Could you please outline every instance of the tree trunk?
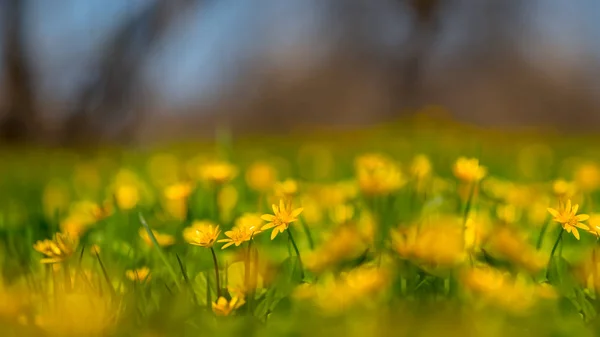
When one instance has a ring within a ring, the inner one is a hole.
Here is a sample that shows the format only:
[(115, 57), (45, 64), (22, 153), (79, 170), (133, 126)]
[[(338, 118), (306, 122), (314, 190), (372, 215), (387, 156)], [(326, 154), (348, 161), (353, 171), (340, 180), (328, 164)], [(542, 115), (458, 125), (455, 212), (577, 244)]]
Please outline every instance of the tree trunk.
[(0, 139), (8, 143), (20, 143), (32, 141), (38, 135), (34, 133), (40, 131), (36, 113), (34, 94), (31, 79), (31, 70), (26, 56), (24, 34), (25, 0), (0, 0), (0, 7), (2, 7), (0, 22), (4, 22), (3, 28), (5, 36), (2, 50), (4, 54), (5, 87), (6, 95), (6, 111), (2, 114), (4, 118), (0, 122)]

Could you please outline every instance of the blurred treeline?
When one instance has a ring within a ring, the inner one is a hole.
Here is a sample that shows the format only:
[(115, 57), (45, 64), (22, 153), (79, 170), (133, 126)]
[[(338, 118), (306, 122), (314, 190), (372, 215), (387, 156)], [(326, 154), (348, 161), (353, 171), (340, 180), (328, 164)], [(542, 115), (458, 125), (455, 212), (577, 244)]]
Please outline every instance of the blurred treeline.
[(298, 126), (317, 125), (341, 126), (360, 125), (394, 119), (430, 103), (445, 106), (460, 120), (495, 125), (554, 125), (577, 128), (600, 125), (596, 88), (600, 45), (594, 32), (600, 32), (600, 24), (594, 23), (600, 8), (593, 0), (563, 2), (548, 0), (203, 0), (0, 0), (0, 74), (0, 135), (4, 141), (76, 144), (110, 141), (124, 142), (210, 134), (221, 125), (237, 131), (284, 132)]

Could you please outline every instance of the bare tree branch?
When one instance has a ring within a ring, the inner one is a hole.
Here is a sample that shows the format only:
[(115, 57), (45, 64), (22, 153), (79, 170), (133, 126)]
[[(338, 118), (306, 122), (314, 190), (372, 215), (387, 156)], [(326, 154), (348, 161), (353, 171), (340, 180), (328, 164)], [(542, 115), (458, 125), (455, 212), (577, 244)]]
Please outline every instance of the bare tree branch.
[(65, 124), (64, 142), (68, 143), (81, 142), (88, 143), (98, 141), (103, 135), (112, 134), (113, 140), (127, 141), (131, 135), (133, 130), (141, 117), (134, 105), (135, 87), (144, 58), (157, 40), (161, 37), (173, 21), (184, 9), (193, 4), (197, 0), (158, 0), (121, 26), (107, 44), (99, 65), (98, 74), (81, 91), (79, 99)]

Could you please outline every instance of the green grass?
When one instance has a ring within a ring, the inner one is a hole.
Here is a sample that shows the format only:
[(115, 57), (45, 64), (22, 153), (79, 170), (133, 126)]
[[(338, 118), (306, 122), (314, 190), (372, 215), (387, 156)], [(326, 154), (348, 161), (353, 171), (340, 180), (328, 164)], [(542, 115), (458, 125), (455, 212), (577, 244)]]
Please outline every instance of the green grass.
[[(80, 151), (57, 149), (3, 149), (0, 153), (0, 328), (4, 336), (196, 336), (200, 335), (313, 336), (361, 336), (378, 334), (408, 336), (596, 335), (598, 322), (600, 279), (596, 236), (580, 228), (581, 241), (561, 229), (546, 210), (570, 199), (581, 206), (578, 213), (595, 214), (600, 200), (600, 155), (596, 136), (567, 136), (547, 132), (488, 130), (419, 118), (403, 125), (389, 125), (361, 131), (303, 134), (299, 132), (285, 137), (258, 137), (236, 140), (221, 136), (216, 143), (190, 143), (142, 149), (111, 149)], [(220, 226), (222, 239), (244, 213), (272, 214), (271, 204), (283, 197), (275, 182), (294, 178), (299, 188), (288, 196), (295, 207), (304, 207), (298, 219), (271, 241), (271, 230), (253, 235), (251, 240), (221, 250), (222, 243), (214, 243), (214, 258), (210, 248), (189, 244), (181, 233), (195, 221), (206, 220)], [(32, 247), (39, 240), (50, 239), (60, 231), (77, 232), (78, 243), (68, 258), (53, 265), (39, 263), (44, 256)], [(454, 176), (453, 165), (460, 156), (477, 158), (488, 169), (485, 179), (468, 184)], [(208, 181), (200, 173), (214, 159), (232, 164), (236, 173), (222, 182)], [(263, 190), (252, 189), (252, 164), (264, 162), (276, 173), (276, 181), (266, 177)], [(224, 316), (212, 307), (220, 294), (228, 300), (241, 297), (239, 290), (245, 288), (244, 303)], [(413, 157), (425, 153), (431, 164), (431, 171), (420, 178), (414, 175)], [(574, 189), (561, 197), (552, 186), (560, 178), (572, 183)], [(376, 152), (382, 157), (367, 165), (357, 168), (357, 157)], [(178, 183), (191, 189), (169, 199), (165, 191)], [(150, 276), (132, 280), (126, 273), (145, 266)], [(588, 221), (600, 224), (595, 216)]]

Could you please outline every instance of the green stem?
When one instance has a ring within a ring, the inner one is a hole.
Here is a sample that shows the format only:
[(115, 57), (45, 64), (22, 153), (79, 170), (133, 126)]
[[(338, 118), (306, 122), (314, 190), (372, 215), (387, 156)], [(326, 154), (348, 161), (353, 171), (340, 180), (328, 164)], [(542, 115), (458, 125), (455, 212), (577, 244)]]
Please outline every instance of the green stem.
[(475, 182), (471, 182), (471, 186), (470, 186), (468, 198), (466, 203), (463, 215), (463, 225), (466, 225), (468, 218), (469, 213), (472, 206), (472, 203), (477, 183)]
[(213, 247), (210, 248), (212, 255), (214, 264), (216, 280), (217, 294), (217, 299), (221, 297), (221, 292), (219, 276), (219, 270), (217, 257)]
[(116, 294), (109, 276), (103, 263), (98, 252), (95, 252), (95, 255), (98, 261), (101, 268), (101, 270), (110, 293), (112, 299), (114, 299)]
[(564, 230), (565, 229), (561, 228), (560, 232), (554, 244), (550, 254), (549, 261), (547, 267), (546, 278), (548, 278), (549, 274), (550, 267), (552, 263), (553, 259), (553, 257), (558, 246), (558, 245), (562, 239), (562, 236), (564, 232)]
[(167, 268), (167, 270), (173, 279), (175, 284), (179, 290), (180, 284), (179, 279), (176, 273), (171, 265), (168, 261), (151, 229), (149, 227), (147, 223), (144, 218), (140, 211), (139, 215), (139, 219), (145, 229), (153, 244), (160, 258), (164, 264)]
[(251, 254), (252, 242), (252, 238), (251, 238), (248, 244), (247, 254), (245, 260), (245, 267), (244, 276), (245, 282), (244, 287), (245, 285), (245, 290), (248, 294), (250, 291), (250, 283), (251, 263)]
[(245, 261), (245, 275), (244, 273), (245, 281), (245, 291), (247, 299), (247, 312), (251, 314), (251, 308), (253, 297), (253, 293), (254, 287), (250, 287), (251, 270), (252, 248), (252, 237), (248, 244), (247, 254)]
[(550, 223), (550, 219), (547, 221), (546, 221), (541, 229), (539, 237), (537, 241), (536, 248), (536, 250), (539, 250), (541, 248), (543, 241), (544, 236)]
[(309, 246), (311, 250), (314, 250), (314, 242), (310, 230), (304, 221), (301, 221), (301, 226), (302, 224), (303, 229), (308, 240)]
[(298, 247), (297, 246), (290, 229), (289, 227), (287, 231), (288, 235), (288, 236), (292, 244), (298, 258), (298, 260), (300, 264), (301, 274), (301, 278), (304, 279), (304, 271), (303, 264)]

